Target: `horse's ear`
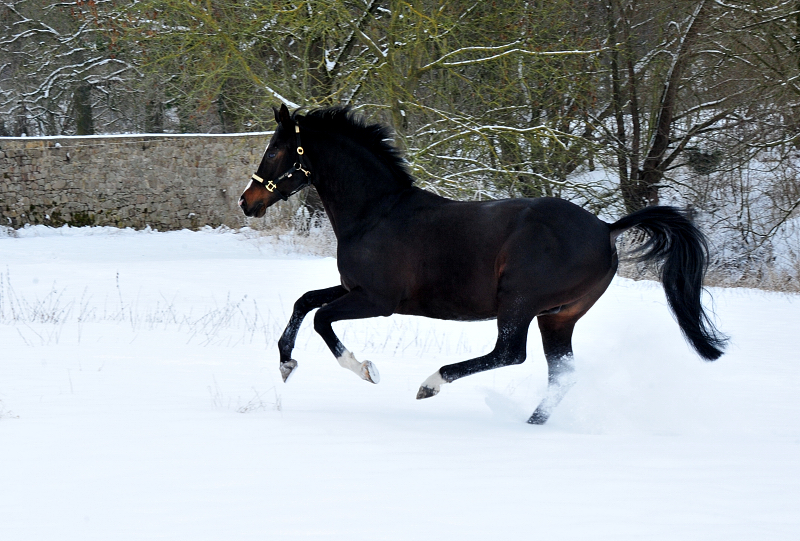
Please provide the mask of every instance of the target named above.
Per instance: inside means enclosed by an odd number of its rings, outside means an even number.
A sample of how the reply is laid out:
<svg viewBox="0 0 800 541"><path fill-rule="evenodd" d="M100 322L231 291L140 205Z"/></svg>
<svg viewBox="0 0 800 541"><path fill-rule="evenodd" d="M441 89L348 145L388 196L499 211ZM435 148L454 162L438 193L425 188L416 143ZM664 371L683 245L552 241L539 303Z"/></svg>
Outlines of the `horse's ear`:
<svg viewBox="0 0 800 541"><path fill-rule="evenodd" d="M286 129L291 129L293 125L293 121L291 120L291 116L289 111L285 104L281 104L280 109L275 109L275 113L276 121L280 124Z"/></svg>

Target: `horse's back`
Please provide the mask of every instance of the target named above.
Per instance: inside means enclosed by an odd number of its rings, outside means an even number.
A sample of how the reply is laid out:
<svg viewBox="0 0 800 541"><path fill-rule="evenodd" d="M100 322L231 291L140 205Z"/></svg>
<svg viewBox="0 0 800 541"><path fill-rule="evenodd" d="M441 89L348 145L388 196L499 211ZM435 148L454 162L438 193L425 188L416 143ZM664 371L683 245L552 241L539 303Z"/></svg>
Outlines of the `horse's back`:
<svg viewBox="0 0 800 541"><path fill-rule="evenodd" d="M569 202L555 198L515 199L486 202L455 202L419 190L394 208L394 212L374 234L382 240L382 248L370 250L382 254L381 274L388 272L397 288L394 292L399 302L396 312L450 319L481 319L495 317L501 300L498 296L502 286L517 291L541 291L548 296L565 288L574 289L587 280L586 274L605 274L610 264L610 243L607 225L585 210ZM373 245L366 237L363 245Z"/></svg>
<svg viewBox="0 0 800 541"><path fill-rule="evenodd" d="M579 259L606 255L613 249L608 225L586 210L566 200L555 198L521 198L484 202L454 202L450 205L443 205L438 214L434 211L430 221L440 223L438 230L453 244L459 246L463 243L476 244L481 241L490 252L493 246L499 255L504 245L537 255L538 260L545 261L549 255L562 260L566 257Z"/></svg>
<svg viewBox="0 0 800 541"><path fill-rule="evenodd" d="M528 235L527 244L544 256L543 251L562 260L568 257L577 261L609 255L613 248L608 225L591 213L569 201L555 198L524 199L528 206L520 213L519 233Z"/></svg>

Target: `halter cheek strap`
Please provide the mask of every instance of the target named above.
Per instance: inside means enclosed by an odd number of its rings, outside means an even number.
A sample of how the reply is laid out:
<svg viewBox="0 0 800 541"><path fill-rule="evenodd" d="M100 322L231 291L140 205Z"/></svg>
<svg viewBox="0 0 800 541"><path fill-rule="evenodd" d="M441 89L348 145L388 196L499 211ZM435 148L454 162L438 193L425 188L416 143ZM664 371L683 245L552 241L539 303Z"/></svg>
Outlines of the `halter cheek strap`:
<svg viewBox="0 0 800 541"><path fill-rule="evenodd" d="M297 162L293 166L293 167L274 180L269 180L265 182L263 178L253 173L252 179L262 184L268 191L277 193L282 200L286 200L309 184L311 172L304 164L304 150L301 144L299 125L295 124ZM278 189L278 183L288 178L292 177L295 173L302 173L305 177L303 182L291 192L286 194Z"/></svg>

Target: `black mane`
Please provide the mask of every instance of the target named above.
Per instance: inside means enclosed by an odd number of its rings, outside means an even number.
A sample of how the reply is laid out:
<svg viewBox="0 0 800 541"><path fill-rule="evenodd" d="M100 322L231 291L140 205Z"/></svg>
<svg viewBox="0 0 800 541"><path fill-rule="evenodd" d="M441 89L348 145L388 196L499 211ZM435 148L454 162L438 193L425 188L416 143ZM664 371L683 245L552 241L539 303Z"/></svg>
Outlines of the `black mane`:
<svg viewBox="0 0 800 541"><path fill-rule="evenodd" d="M393 132L389 127L379 124L367 124L364 118L356 113L348 106L334 106L327 108L314 109L305 114L295 111L292 116L293 120L305 128L346 137L359 144L379 158L390 170L394 179L403 187L410 187L415 181L408 171L401 150L392 144Z"/></svg>

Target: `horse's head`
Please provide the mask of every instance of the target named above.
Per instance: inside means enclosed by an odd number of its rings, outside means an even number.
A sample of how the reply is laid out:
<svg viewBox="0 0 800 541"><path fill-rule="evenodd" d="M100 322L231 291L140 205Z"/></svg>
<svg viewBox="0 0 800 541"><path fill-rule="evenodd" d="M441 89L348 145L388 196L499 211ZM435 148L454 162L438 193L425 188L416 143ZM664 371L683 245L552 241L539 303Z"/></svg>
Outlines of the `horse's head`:
<svg viewBox="0 0 800 541"><path fill-rule="evenodd" d="M263 217L266 209L279 200L285 200L310 183L310 172L304 160L304 151L301 145L299 128L284 104L278 109L274 109L278 126L273 135L258 168L239 199L239 205L247 216Z"/></svg>

